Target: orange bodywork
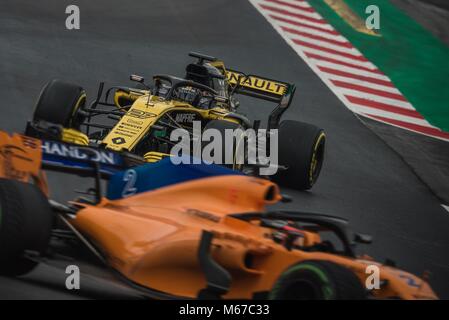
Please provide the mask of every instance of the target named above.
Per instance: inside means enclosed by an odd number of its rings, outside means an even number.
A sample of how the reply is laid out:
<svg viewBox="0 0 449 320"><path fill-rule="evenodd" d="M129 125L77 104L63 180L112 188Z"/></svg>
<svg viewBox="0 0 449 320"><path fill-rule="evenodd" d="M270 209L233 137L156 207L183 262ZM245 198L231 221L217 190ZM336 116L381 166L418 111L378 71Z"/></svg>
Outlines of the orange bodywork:
<svg viewBox="0 0 449 320"><path fill-rule="evenodd" d="M82 208L70 220L71 224L94 244L103 254L109 264L124 276L138 285L160 291L171 295L195 298L200 290L206 287L206 279L199 265L198 251L202 230L211 231L214 235L211 252L215 260L232 274L231 288L224 298L251 298L255 292L269 291L282 272L291 266L305 260L327 260L344 266L352 270L364 284L369 274L365 273L368 265L379 266L381 281L387 284L370 292L376 298L432 299L437 298L427 282L411 274L392 267L382 265L367 258L354 258L327 253L296 250L287 250L283 245L275 243L272 238L273 230L260 226L258 222L248 222L229 216L236 213L265 212L265 205L275 203L281 199L277 185L267 180L240 175L226 175L199 179L172 185L117 200L102 199L98 205L76 204ZM16 134L10 135L0 131L0 177L36 183L43 192L48 195L47 182L41 168L42 157L41 144L39 140ZM320 236L316 232L304 231L301 246L306 247L320 242Z"/></svg>
<svg viewBox="0 0 449 320"><path fill-rule="evenodd" d="M25 182L30 182L31 180L48 196L48 187L45 174L41 169L42 150L40 140L17 134L10 135L6 132L0 131L0 177Z"/></svg>
<svg viewBox="0 0 449 320"><path fill-rule="evenodd" d="M198 262L197 253L202 230L212 231L215 235L212 248L212 255L219 264L227 269L232 275L232 287L225 298L251 298L255 292L269 291L280 274L290 266L302 261L311 259L332 261L345 266L354 271L364 283L367 277L366 266L374 264L379 265L381 280L388 280L388 286L379 290L374 290L374 295L380 298L395 297L406 299L427 298L437 298L426 282L408 273L370 261L356 259L325 253L295 250L289 251L283 246L274 242L271 238L273 230L228 216L233 213L260 212L265 211L265 205L276 202L280 199L278 187L270 181L239 175L231 175L206 178L178 184L143 193L123 199L113 201L106 199L96 206L86 206L78 212L72 223L101 249L111 265L123 275L137 284L173 295L194 298L206 285L206 280ZM302 245L307 246L320 241L318 234L306 232Z"/></svg>

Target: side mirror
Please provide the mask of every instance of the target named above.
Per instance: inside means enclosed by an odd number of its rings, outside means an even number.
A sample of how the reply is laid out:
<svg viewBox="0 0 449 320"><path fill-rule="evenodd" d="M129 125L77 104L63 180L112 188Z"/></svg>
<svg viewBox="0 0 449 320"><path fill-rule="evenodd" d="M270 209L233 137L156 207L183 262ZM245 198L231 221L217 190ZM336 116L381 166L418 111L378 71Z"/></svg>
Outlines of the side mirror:
<svg viewBox="0 0 449 320"><path fill-rule="evenodd" d="M131 76L130 74L130 80L136 82L142 83L143 85L144 81L144 77L137 75L132 74Z"/></svg>
<svg viewBox="0 0 449 320"><path fill-rule="evenodd" d="M130 80L136 82L140 83L143 86L148 90L151 92L151 88L144 82L145 80L143 76L133 74L131 75L130 76ZM142 88L137 88L140 89Z"/></svg>
<svg viewBox="0 0 449 320"><path fill-rule="evenodd" d="M373 240L371 235L363 234L359 233L355 233L354 237L354 241L358 243L367 244L368 244L372 243L372 239Z"/></svg>
<svg viewBox="0 0 449 320"><path fill-rule="evenodd" d="M290 203L294 200L288 195L286 194L281 194L281 198L282 197L280 201L283 203Z"/></svg>

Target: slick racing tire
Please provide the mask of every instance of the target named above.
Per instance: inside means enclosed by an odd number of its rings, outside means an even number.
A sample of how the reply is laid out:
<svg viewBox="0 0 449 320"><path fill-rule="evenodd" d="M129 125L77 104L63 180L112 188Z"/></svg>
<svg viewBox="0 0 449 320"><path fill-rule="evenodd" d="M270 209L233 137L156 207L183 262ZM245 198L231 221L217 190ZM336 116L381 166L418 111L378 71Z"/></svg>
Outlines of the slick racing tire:
<svg viewBox="0 0 449 320"><path fill-rule="evenodd" d="M86 94L84 89L77 85L57 80L52 80L44 87L38 99L33 116L33 121L42 120L55 124L60 125L66 128L78 128L83 119L80 113L78 112L80 108L84 107L86 100Z"/></svg>
<svg viewBox="0 0 449 320"><path fill-rule="evenodd" d="M213 129L217 130L220 134L222 138L222 151L221 156L217 163L229 168L236 170L241 170L242 166L242 162L246 161L245 150L245 145L244 128L239 124L233 122L222 120L212 120L208 122L203 131L203 138L205 130ZM240 134L234 138L233 148L232 153L232 161L228 162L226 160L226 154L227 150L225 141L226 133L227 128L234 131L240 129L242 134ZM202 150L204 150L210 142L202 142ZM241 161L237 161L237 150L241 151L240 158L241 156ZM205 156L206 161L212 162L212 160Z"/></svg>
<svg viewBox="0 0 449 320"><path fill-rule="evenodd" d="M50 238L53 221L53 215L47 199L39 189L34 185L17 181L0 178L0 275L15 276L26 274L36 267L38 263L25 257L24 255L26 251L42 254L46 251Z"/></svg>
<svg viewBox="0 0 449 320"><path fill-rule="evenodd" d="M325 145L325 135L323 130L313 125L297 121L285 120L280 123L278 140L279 142L278 164L288 167L286 170L280 170L273 176L273 180L282 186L300 190L308 190L314 185L318 178L323 164Z"/></svg>
<svg viewBox="0 0 449 320"><path fill-rule="evenodd" d="M269 299L276 300L361 300L366 298L365 289L357 276L352 271L347 268L329 261L313 260L309 260L294 265L286 270L279 278L274 285L269 295Z"/></svg>

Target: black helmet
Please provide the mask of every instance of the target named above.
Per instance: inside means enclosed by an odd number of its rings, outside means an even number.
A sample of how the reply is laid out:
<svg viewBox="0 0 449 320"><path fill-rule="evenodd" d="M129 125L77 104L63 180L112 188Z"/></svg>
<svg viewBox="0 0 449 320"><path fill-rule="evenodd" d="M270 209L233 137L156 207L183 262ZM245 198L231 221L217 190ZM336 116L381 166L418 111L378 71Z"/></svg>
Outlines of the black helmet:
<svg viewBox="0 0 449 320"><path fill-rule="evenodd" d="M216 90L221 96L225 96L226 88L226 83L224 80L225 77L222 74L217 68L208 63L198 64L193 63L186 66L186 74L185 79L193 81L210 87Z"/></svg>

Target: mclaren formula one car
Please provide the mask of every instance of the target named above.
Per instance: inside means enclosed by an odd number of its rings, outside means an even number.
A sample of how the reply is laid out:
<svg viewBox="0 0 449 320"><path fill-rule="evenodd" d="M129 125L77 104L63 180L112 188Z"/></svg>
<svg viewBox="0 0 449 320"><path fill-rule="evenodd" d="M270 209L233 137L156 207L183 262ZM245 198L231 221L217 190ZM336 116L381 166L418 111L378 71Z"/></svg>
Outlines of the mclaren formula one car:
<svg viewBox="0 0 449 320"><path fill-rule="evenodd" d="M97 97L87 108L85 90L80 86L56 80L49 82L44 88L37 102L32 120L27 125L26 134L37 138L54 139L81 145L88 145L116 151L127 151L143 157L149 162L159 161L173 153L173 146L177 143L170 138L173 130L183 128L194 138L199 136L193 132L195 122L200 124L201 132L210 129L216 129L225 137L227 129L237 132L231 145L223 148L220 156L213 157L212 162L222 164L249 174L257 174L262 167L270 166L274 169L260 175L270 176L280 185L302 190L310 189L317 180L323 163L325 143L325 135L322 129L310 124L289 120L280 121L281 116L291 104L295 90L295 85L227 69L222 62L212 57L196 53L189 54L199 60L186 66L186 76L182 78L166 75L157 75L153 76L154 84L147 85L142 76L132 75L130 79L137 82L135 88L125 87L112 87L104 92L104 83L100 84ZM277 103L277 107L270 114L266 128L261 129L259 120L252 122L243 115L237 112L239 104L235 97L237 93ZM248 157L249 149L237 147L248 144L247 129L253 129L258 137L255 148L256 157ZM277 161L260 160L260 150L265 149L262 154L271 154L267 147L272 142L279 146L271 155L276 154ZM276 140L272 135L277 130ZM227 159L225 153L232 153Z"/></svg>
<svg viewBox="0 0 449 320"><path fill-rule="evenodd" d="M381 264L366 256L358 256L355 251L355 242L368 243L371 239L366 235L351 233L345 220L332 216L301 212L267 211L264 206L283 200L278 188L273 182L213 164L188 164L175 165L167 158L155 163L138 164L142 159L132 155L96 148L43 140L0 132L0 274L11 276L25 274L39 263L66 265L75 263L57 257L72 257L81 270L90 274L108 274L133 288L146 297L158 299L353 299L376 298L409 299L436 299L435 295L425 280L394 267L391 263ZM93 177L96 184L88 194L64 204L50 200L44 169L60 170ZM101 178L107 178L107 189L103 192ZM333 235L325 240L326 233Z"/></svg>

